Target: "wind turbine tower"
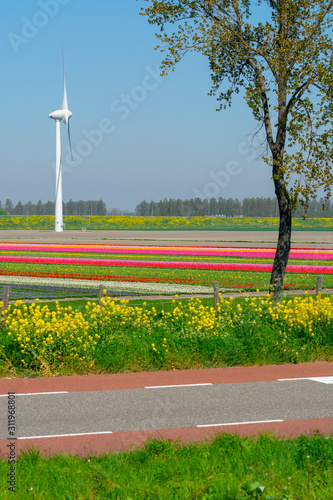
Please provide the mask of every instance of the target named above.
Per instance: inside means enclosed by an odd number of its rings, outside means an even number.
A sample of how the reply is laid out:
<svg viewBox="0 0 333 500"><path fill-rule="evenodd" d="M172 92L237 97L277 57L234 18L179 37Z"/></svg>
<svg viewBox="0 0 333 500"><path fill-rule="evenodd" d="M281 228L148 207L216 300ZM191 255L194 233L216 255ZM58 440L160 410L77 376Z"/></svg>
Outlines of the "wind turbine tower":
<svg viewBox="0 0 333 500"><path fill-rule="evenodd" d="M64 55L63 58L63 67L64 89L63 100L61 109L55 111L49 114L49 117L55 120L56 124L56 176L55 199L55 232L63 232L63 217L62 194L62 178L61 155L61 146L60 123L61 121L66 125L67 129L69 143L72 160L73 160L70 135L69 120L72 116L72 112L68 108L65 76L64 63Z"/></svg>

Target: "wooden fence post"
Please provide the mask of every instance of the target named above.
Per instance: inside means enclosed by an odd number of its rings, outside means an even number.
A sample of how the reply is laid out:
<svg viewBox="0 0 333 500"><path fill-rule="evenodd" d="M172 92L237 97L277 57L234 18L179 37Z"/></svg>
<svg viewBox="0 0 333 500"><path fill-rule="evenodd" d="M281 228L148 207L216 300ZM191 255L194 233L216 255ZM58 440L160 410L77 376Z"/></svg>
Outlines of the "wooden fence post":
<svg viewBox="0 0 333 500"><path fill-rule="evenodd" d="M215 314L216 318L218 316L218 312L219 296L219 282L215 282L213 283L214 295L214 304Z"/></svg>
<svg viewBox="0 0 333 500"><path fill-rule="evenodd" d="M103 285L99 285L99 305L102 306L101 300L104 294L103 293L104 287Z"/></svg>
<svg viewBox="0 0 333 500"><path fill-rule="evenodd" d="M4 286L3 289L3 297L2 295L3 309L6 310L7 310L9 302L10 288L9 286Z"/></svg>
<svg viewBox="0 0 333 500"><path fill-rule="evenodd" d="M321 276L317 276L316 292L316 296L318 296L319 291L320 293L322 292L323 282L323 277Z"/></svg>

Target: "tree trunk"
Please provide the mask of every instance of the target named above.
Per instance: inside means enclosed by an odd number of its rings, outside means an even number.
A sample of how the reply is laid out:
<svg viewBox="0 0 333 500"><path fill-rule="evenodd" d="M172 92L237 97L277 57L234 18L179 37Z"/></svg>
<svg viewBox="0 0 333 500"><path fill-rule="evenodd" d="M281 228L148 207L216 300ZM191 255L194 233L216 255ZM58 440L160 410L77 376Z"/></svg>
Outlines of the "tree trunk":
<svg viewBox="0 0 333 500"><path fill-rule="evenodd" d="M273 160L274 164L273 169L273 178L275 186L275 192L277 197L279 208L280 217L278 241L277 246L270 283L272 287L273 295L273 299L277 302L280 298L283 285L284 277L290 251L291 241L292 215L288 193L286 189L283 177L279 172L278 161Z"/></svg>

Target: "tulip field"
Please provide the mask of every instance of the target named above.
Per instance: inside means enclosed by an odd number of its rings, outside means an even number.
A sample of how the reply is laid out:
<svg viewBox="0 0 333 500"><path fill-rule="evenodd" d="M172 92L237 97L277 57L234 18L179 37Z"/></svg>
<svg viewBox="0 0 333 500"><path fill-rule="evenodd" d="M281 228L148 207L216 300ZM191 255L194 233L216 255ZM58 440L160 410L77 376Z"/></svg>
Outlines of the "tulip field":
<svg viewBox="0 0 333 500"><path fill-rule="evenodd" d="M219 282L221 290L268 290L275 249L259 247L198 247L143 245L68 244L0 243L0 278L3 283L21 283L58 284L65 286L91 287L94 282L104 282L114 289L150 293L210 293L213 282ZM317 275L324 275L324 288L328 289L333 287L333 249L295 248L291 250L285 280L285 289L315 289Z"/></svg>
<svg viewBox="0 0 333 500"><path fill-rule="evenodd" d="M97 288L102 284L105 292L99 303L89 301L79 310L57 301L54 309L40 303L37 298L31 305L18 300L1 311L0 346L0 376L25 376L32 371L37 375L71 374L76 373L156 370L313 361L319 359L332 360L333 299L329 297L313 298L308 295L274 305L271 296L247 298L246 290L268 290L275 249L268 248L142 245L130 244L16 243L0 243L0 284L70 288ZM315 289L317 275L324 275L324 289L333 288L333 249L294 248L291 252L285 280L286 289ZM175 295L168 310L145 302L111 299L111 293L117 296L124 291L129 294ZM216 316L214 308L207 300L193 295L212 295L212 285L216 280L220 285L220 315ZM223 291L244 291L242 299L224 298ZM188 299L182 303L177 297L178 293L187 294Z"/></svg>

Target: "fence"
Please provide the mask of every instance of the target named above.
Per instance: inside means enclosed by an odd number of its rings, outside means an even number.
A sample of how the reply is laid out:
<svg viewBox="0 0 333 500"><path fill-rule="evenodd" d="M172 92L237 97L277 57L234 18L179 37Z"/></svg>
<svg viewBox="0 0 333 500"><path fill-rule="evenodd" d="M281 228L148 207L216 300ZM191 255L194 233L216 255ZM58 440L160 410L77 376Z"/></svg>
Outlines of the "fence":
<svg viewBox="0 0 333 500"><path fill-rule="evenodd" d="M214 307L216 317L218 314L218 307L220 294L219 291L219 283L214 281L213 286L213 291L212 296L214 300ZM4 284L3 289L2 301L3 303L3 309L6 310L9 304L10 291L11 287ZM104 294L105 284L99 285L98 289L93 287L91 289L93 293L93 296L98 297L99 302L101 305L101 300ZM323 277L318 275L316 286L316 297L320 291L321 294L323 287ZM137 294L130 294L127 292L122 294L122 292L117 292L117 296L127 295L131 295L134 297L142 297ZM41 286L40 288L45 289L50 288L54 291L55 287L49 287ZM170 300L165 302L166 304L170 304ZM204 297L209 299L209 295ZM111 291L107 291L109 295ZM69 287L67 290L71 290ZM59 289L59 287L55 288Z"/></svg>

